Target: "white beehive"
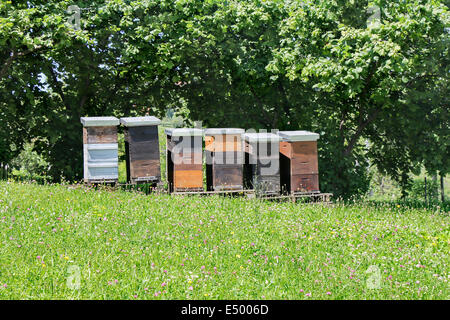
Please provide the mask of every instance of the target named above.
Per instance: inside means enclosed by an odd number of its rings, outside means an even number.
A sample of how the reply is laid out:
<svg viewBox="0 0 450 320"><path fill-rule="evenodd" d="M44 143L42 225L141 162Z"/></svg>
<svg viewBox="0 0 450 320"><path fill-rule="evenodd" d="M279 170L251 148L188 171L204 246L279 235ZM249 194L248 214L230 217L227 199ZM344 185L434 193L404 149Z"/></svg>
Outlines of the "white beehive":
<svg viewBox="0 0 450 320"><path fill-rule="evenodd" d="M117 182L118 178L118 154L117 127L120 121L114 117L82 117L81 122L83 125L83 137L84 159L84 178L85 182L93 183L102 182Z"/></svg>

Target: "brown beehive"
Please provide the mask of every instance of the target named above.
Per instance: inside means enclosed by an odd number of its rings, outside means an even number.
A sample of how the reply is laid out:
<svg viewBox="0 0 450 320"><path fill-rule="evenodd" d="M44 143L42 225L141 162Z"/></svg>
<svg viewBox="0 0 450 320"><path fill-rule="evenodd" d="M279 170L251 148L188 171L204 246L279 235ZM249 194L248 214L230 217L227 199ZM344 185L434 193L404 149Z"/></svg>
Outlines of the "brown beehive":
<svg viewBox="0 0 450 320"><path fill-rule="evenodd" d="M120 121L124 128L124 134L126 158L127 176L127 181L133 183L158 183L161 181L160 158L158 131L158 125L162 122L158 118L151 116L135 117L121 118Z"/></svg>
<svg viewBox="0 0 450 320"><path fill-rule="evenodd" d="M166 152L167 157L166 166L167 179L169 187L169 192L183 192L203 191L203 178L202 155L202 137L203 133L202 129L184 128L170 129L165 130L167 139Z"/></svg>
<svg viewBox="0 0 450 320"><path fill-rule="evenodd" d="M205 130L206 173L207 191L235 190L243 190L243 150L241 140L241 134L245 132L243 129L233 128L213 128Z"/></svg>
<svg viewBox="0 0 450 320"><path fill-rule="evenodd" d="M115 183L118 179L118 151L117 128L119 121L116 117L83 117L80 119L83 126L83 138L84 160L84 181L88 183L96 183L100 182Z"/></svg>
<svg viewBox="0 0 450 320"><path fill-rule="evenodd" d="M279 151L279 144L280 138L278 135L270 133L247 133L242 135L244 146L245 155L244 174L244 184L246 189L253 189L258 193L266 195L275 195L280 193L280 174Z"/></svg>
<svg viewBox="0 0 450 320"><path fill-rule="evenodd" d="M277 133L281 137L280 148L281 183L283 191L288 193L305 192L319 192L318 164L317 141L319 138L319 134L306 131L281 131Z"/></svg>

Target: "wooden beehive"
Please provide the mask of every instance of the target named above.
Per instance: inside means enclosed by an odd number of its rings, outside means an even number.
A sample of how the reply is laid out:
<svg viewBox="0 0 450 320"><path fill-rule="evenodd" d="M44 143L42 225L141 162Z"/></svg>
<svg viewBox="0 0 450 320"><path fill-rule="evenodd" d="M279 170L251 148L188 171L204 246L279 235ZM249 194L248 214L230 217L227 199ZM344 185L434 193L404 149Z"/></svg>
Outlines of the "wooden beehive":
<svg viewBox="0 0 450 320"><path fill-rule="evenodd" d="M135 117L121 118L120 121L124 128L124 136L126 157L127 177L127 181L134 184L139 183L152 183L156 184L161 181L160 158L158 131L158 125L162 122L158 118L151 116Z"/></svg>
<svg viewBox="0 0 450 320"><path fill-rule="evenodd" d="M318 164L317 141L319 138L319 134L306 131L280 131L278 134L282 140L280 142L280 155L281 177L282 190L288 193L305 192L319 192Z"/></svg>
<svg viewBox="0 0 450 320"><path fill-rule="evenodd" d="M244 133L244 129L232 128L213 128L205 130L206 173L207 191L235 190L243 190L243 149L240 136Z"/></svg>
<svg viewBox="0 0 450 320"><path fill-rule="evenodd" d="M253 189L258 193L270 195L280 193L280 175L279 152L279 144L280 138L278 135L270 133L247 133L242 135L244 146L245 155L244 174L244 184L246 189Z"/></svg>
<svg viewBox="0 0 450 320"><path fill-rule="evenodd" d="M169 187L169 192L180 192L203 191L203 178L202 155L202 138L203 132L201 129L187 128L171 128L165 130L167 138L166 151L167 158L166 163L166 167L167 179Z"/></svg>
<svg viewBox="0 0 450 320"><path fill-rule="evenodd" d="M118 156L117 127L120 121L114 117L83 117L80 119L83 126L84 167L84 181L88 183L116 183L118 179Z"/></svg>

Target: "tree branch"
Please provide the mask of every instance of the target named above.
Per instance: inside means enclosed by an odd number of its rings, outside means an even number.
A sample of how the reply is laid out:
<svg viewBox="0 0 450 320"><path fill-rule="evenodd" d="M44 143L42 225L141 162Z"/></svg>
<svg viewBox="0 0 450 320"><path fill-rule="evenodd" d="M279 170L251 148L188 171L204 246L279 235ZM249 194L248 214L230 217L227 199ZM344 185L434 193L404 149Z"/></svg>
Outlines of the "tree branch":
<svg viewBox="0 0 450 320"><path fill-rule="evenodd" d="M361 117L357 129L354 135L352 136L348 145L344 150L343 153L344 156L348 156L354 147L356 143L366 127L372 122L373 122L381 110L377 108L371 113L365 121L363 121Z"/></svg>
<svg viewBox="0 0 450 320"><path fill-rule="evenodd" d="M12 50L9 56L3 64L3 65L0 71L0 80L2 80L5 76L9 68L15 60L21 57L37 51L43 48L42 46L36 46L35 48L26 50L22 52L18 52L13 49Z"/></svg>
<svg viewBox="0 0 450 320"><path fill-rule="evenodd" d="M65 95L54 71L52 66L50 64L49 67L49 71L52 77L53 82L55 83L56 89L62 101L66 107L67 110L70 110L71 108L69 104L67 103Z"/></svg>

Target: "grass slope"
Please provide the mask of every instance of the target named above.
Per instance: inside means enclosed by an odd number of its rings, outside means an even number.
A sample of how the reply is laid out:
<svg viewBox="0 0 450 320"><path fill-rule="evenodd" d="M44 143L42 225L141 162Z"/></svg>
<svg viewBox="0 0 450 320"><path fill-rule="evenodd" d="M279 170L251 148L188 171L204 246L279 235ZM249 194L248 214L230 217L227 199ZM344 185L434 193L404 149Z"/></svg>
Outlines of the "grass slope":
<svg viewBox="0 0 450 320"><path fill-rule="evenodd" d="M396 205L373 206L366 204L323 206L216 197L195 197L145 196L137 193L96 191L82 187L52 186L0 182L0 299L267 299L448 299L450 229L448 212L404 208ZM372 289L366 284L377 277L381 288Z"/></svg>

